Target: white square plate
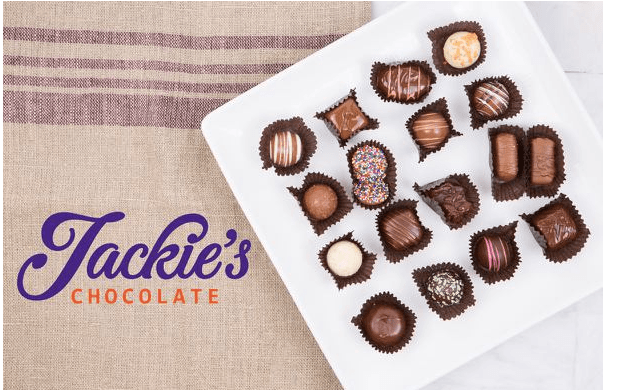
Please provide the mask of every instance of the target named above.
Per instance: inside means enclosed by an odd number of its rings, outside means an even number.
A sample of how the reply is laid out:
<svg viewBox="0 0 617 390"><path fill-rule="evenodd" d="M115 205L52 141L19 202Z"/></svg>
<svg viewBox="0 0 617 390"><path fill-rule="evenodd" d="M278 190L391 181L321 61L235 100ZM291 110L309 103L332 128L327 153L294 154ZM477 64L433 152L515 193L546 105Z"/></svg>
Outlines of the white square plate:
<svg viewBox="0 0 617 390"><path fill-rule="evenodd" d="M408 3L360 28L217 109L203 120L202 131L234 194L343 386L350 389L418 388L596 290L602 286L602 142L524 3ZM516 82L525 100L521 114L512 119L498 122L528 127L543 123L557 130L564 144L567 177L560 190L572 199L592 232L584 250L565 264L554 264L545 259L520 214L534 211L551 200L545 197L497 203L491 198L487 127L472 131L464 85L481 77L508 75ZM420 199L412 188L414 182L424 184L454 173L468 173L481 194L481 212L464 228L452 232L429 207L420 200L418 210L420 219L434 234L430 246L394 265L385 260L374 223L377 212L357 208L318 238L286 187L299 187L307 172L322 172L339 180L351 197L351 183L344 155L351 145L373 138L390 148L397 163L397 199ZM486 61L470 73L455 78L437 73L437 83L422 104L408 105L382 102L370 87L370 70L374 61L392 62L416 59L432 63L428 30L460 20L477 20L484 28L488 45ZM389 356L375 351L361 337L358 329L349 322L367 298L381 291L390 291L417 314L416 330L410 343L399 352ZM304 173L284 178L264 170L257 151L262 129L273 121L300 115L317 136L318 149ZM454 320L442 321L429 309L410 276L415 268L443 261L455 261L468 271L473 281L476 304ZM509 223L518 220L516 239L523 260L513 279L490 286L484 283L472 269L468 253L468 238L478 230ZM323 245L350 231L370 251L378 255L371 280L339 291L316 257ZM419 108L442 97L446 97L455 128L464 136L452 138L442 150L418 164L418 154L404 123ZM322 122L313 116L348 93L351 88L356 88L359 103L366 113L380 121L379 129L360 133L343 150Z"/></svg>

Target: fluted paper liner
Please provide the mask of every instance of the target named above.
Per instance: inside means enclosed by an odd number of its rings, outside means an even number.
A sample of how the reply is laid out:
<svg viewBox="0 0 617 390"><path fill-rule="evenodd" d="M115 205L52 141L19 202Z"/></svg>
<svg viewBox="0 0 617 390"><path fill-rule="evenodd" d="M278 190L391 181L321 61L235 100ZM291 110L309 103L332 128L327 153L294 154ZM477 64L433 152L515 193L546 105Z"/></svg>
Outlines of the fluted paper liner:
<svg viewBox="0 0 617 390"><path fill-rule="evenodd" d="M331 226L341 220L353 208L353 204L346 194L341 184L336 180L322 173L308 173L305 178L301 188L288 187L289 192L297 199L304 214L309 221L314 230L317 235L321 235L325 231ZM336 193L338 200L337 208L331 216L324 220L316 220L308 214L303 203L303 196L306 190L313 184L324 184L330 186Z"/></svg>
<svg viewBox="0 0 617 390"><path fill-rule="evenodd" d="M267 126L263 131L259 146L259 151L260 157L263 163L263 169L266 170L273 166L276 174L280 176L293 175L301 172L308 167L310 159L316 150L317 146L317 140L315 134L308 128L300 117L294 117L290 119L278 120ZM269 147L270 141L274 134L283 131L289 131L298 135L302 144L302 151L300 159L297 163L289 167L282 167L274 165L270 157Z"/></svg>
<svg viewBox="0 0 617 390"><path fill-rule="evenodd" d="M471 120L471 125L473 129L477 129L481 127L485 124L492 121L498 121L516 116L522 109L523 99L516 85L508 76L502 76L498 77L489 77L477 80L470 84L465 86L466 93L468 97ZM476 88L482 83L491 81L495 81L504 85L508 91L509 95L509 103L508 107L504 113L494 118L486 118L480 115L475 109L473 103L473 95Z"/></svg>
<svg viewBox="0 0 617 390"><path fill-rule="evenodd" d="M376 205L366 205L358 200L352 190L352 194L354 202L363 208L371 210L379 209L387 205L394 197L396 193L396 162L390 150L382 144L373 140L367 140L369 141L364 141L352 147L347 154L348 167L352 180L353 186L359 181L355 177L352 165L352 158L356 150L364 146L369 145L381 149L385 154L388 165L385 178L383 179L387 184L389 188L389 196L383 203Z"/></svg>
<svg viewBox="0 0 617 390"><path fill-rule="evenodd" d="M454 129L445 98L441 98L427 105L419 110L411 117L410 117L406 123L406 127L416 146L419 152L419 162L422 162L429 154L437 152L442 149L451 137L459 136L463 135ZM433 149L428 149L422 146L418 141L413 129L413 125L420 115L427 113L440 113L445 119L449 128L448 133L444 139L438 147Z"/></svg>
<svg viewBox="0 0 617 390"><path fill-rule="evenodd" d="M430 242L432 238L432 231L425 227L422 223L417 214L417 201L408 199L404 199L395 202L386 207L377 215L376 222L379 237L387 260L393 263L398 263L404 258L425 248ZM411 210L419 222L423 233L420 241L416 244L404 250L400 251L394 249L387 243L382 233L381 224L384 217L391 211L397 209L407 209Z"/></svg>
<svg viewBox="0 0 617 390"><path fill-rule="evenodd" d="M486 55L487 45L485 35L481 26L478 22L472 21L459 21L431 30L427 34L432 43L432 53L433 63L440 73L452 76L456 76L464 74L474 69L484 62ZM449 36L460 31L466 31L476 33L480 42L481 50L480 54L475 63L465 68L456 68L447 63L444 57L443 47Z"/></svg>
<svg viewBox="0 0 617 390"><path fill-rule="evenodd" d="M362 307L360 313L351 319L352 324L358 327L363 338L374 348L378 351L384 353L391 354L396 352L403 348L411 340L415 328L416 318L415 313L399 300L390 292L383 292L378 294L374 295L365 302ZM363 317L367 315L369 310L377 304L385 304L397 307L404 313L406 324L405 331L399 343L391 346L387 346L381 345L371 340L364 328L362 322Z"/></svg>
<svg viewBox="0 0 617 390"><path fill-rule="evenodd" d="M425 61L411 60L404 62L399 62L387 64L380 62L376 62L372 65L371 74L371 85L376 94L385 102L395 102L403 104L414 104L419 103L425 100L431 92L433 84L436 84L436 76L429 64ZM431 81L426 92L421 96L415 100L411 101L401 101L384 95L377 87L377 78L380 71L385 68L392 66L399 66L403 67L410 66L416 66L421 67L423 71L425 71Z"/></svg>
<svg viewBox="0 0 617 390"><path fill-rule="evenodd" d="M363 282L369 279L371 276L374 264L376 260L376 255L372 253L367 252L361 243L352 238L352 232L350 232L334 240L328 244L320 251L318 256L322 266L333 278L339 290L340 290L349 285ZM348 241L352 242L358 246L362 254L362 264L356 273L350 276L345 277L337 275L328 267L327 260L327 254L332 245L341 241Z"/></svg>
<svg viewBox="0 0 617 390"><path fill-rule="evenodd" d="M495 128L490 128L488 132L490 153L489 154L489 164L491 171L491 190L493 198L497 201L504 201L515 200L519 198L525 193L526 189L527 175L526 138L524 130L517 126L503 125ZM496 174L495 167L495 151L493 145L493 138L501 133L509 133L515 136L517 143L518 174L515 178L509 181L505 182L499 179Z"/></svg>
<svg viewBox="0 0 617 390"><path fill-rule="evenodd" d="M337 139L339 143L340 147L345 147L348 141L356 135L362 131L367 130L376 129L379 127L379 123L377 119L371 118L368 114L367 115L359 104L357 100L355 89L351 89L348 95L347 95L325 110L317 113L315 115L316 118L323 120L327 127L333 134ZM346 140L342 139L338 130L334 125L326 116L326 114L336 108L348 99L353 99L360 111L368 119L368 123L365 127L358 130L353 134Z"/></svg>
<svg viewBox="0 0 617 390"><path fill-rule="evenodd" d="M564 262L575 256L584 246L590 234L590 232L578 211L569 198L565 194L560 194L557 198L547 204L531 214L522 214L521 216L529 225L532 234L542 249L545 257L550 261L557 263ZM557 204L562 204L576 225L577 233L573 239L562 247L557 249L552 249L547 246L547 242L542 233L538 230L533 221L538 213Z"/></svg>
<svg viewBox="0 0 617 390"><path fill-rule="evenodd" d="M504 225L483 230L478 232L471 236L469 249L470 253L470 257L474 269L479 276L489 285L501 281L509 280L514 274L520 263L520 255L515 240L515 232L518 221L514 221L508 225ZM484 270L478 266L474 258L475 257L474 250L478 239L484 235L500 236L508 242L512 251L512 259L505 268L501 269L497 272L493 273Z"/></svg>
<svg viewBox="0 0 617 390"><path fill-rule="evenodd" d="M429 307L443 320L449 320L458 316L475 304L475 298L473 294L473 284L468 273L460 266L450 262L431 265L413 271L413 278L418 287L421 294L425 299ZM460 302L449 306L441 306L433 300L427 288L427 283L432 275L443 271L449 271L458 275L463 283L463 294Z"/></svg>
<svg viewBox="0 0 617 390"><path fill-rule="evenodd" d="M550 127L543 125L536 125L528 130L526 138L527 146L527 155L526 159L528 168L526 177L527 183L527 194L530 198L541 197L551 197L557 194L561 185L565 179L565 171L564 152L562 143L556 132ZM546 138L551 139L555 144L554 155L555 169L555 175L552 183L545 185L533 185L531 182L531 171L532 167L531 150L531 140L535 138Z"/></svg>

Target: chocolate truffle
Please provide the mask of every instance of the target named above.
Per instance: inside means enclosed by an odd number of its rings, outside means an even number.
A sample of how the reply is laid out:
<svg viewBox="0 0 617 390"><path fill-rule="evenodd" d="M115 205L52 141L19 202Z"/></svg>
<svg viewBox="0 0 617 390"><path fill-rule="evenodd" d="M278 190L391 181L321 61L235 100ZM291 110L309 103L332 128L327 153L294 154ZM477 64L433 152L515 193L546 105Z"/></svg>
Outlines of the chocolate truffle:
<svg viewBox="0 0 617 390"><path fill-rule="evenodd" d="M466 216L472 210L473 204L466 199L464 187L446 181L442 184L428 191L426 195L439 204L446 220L456 225L462 223Z"/></svg>
<svg viewBox="0 0 617 390"><path fill-rule="evenodd" d="M318 220L324 220L328 218L336 211L338 203L338 198L336 193L330 186L323 184L314 184L304 192L303 201L304 208L311 218Z"/></svg>
<svg viewBox="0 0 617 390"><path fill-rule="evenodd" d="M379 148L370 144L366 144L356 149L352 156L351 161L354 177L359 180L367 179L384 178L386 175L386 171L388 164L385 153Z"/></svg>
<svg viewBox="0 0 617 390"><path fill-rule="evenodd" d="M406 321L404 312L397 306L384 303L378 303L371 308L362 319L362 325L368 338L374 343L383 347L390 347L396 345L402 340L406 332Z"/></svg>
<svg viewBox="0 0 617 390"><path fill-rule="evenodd" d="M512 252L509 244L507 240L499 236L487 235L482 235L476 242L474 253L474 260L481 269L492 273L496 273L507 267L512 257Z"/></svg>
<svg viewBox="0 0 617 390"><path fill-rule="evenodd" d="M427 279L426 288L431 300L432 299L439 307L448 306L460 303L463 296L463 281L459 275L451 271L445 270L434 273Z"/></svg>
<svg viewBox="0 0 617 390"><path fill-rule="evenodd" d="M552 183L555 177L555 173L556 169L555 164L555 145L554 141L548 138L533 138L530 143L531 145L530 157L531 161L531 184L536 185L547 185Z"/></svg>
<svg viewBox="0 0 617 390"><path fill-rule="evenodd" d="M516 137L514 134L506 132L501 132L492 137L493 159L493 168L495 176L501 181L506 182L513 180L518 176L518 168L519 164L518 157L518 145Z"/></svg>
<svg viewBox="0 0 617 390"><path fill-rule="evenodd" d="M363 255L361 249L353 242L346 240L335 242L328 250L326 256L328 268L337 276L346 277L353 275L359 270L362 264Z"/></svg>
<svg viewBox="0 0 617 390"><path fill-rule="evenodd" d="M302 144L300 136L298 134L287 131L282 131L274 134L270 140L269 147L269 155L272 162L275 166L284 167L289 167L299 162L302 155Z"/></svg>
<svg viewBox="0 0 617 390"><path fill-rule="evenodd" d="M412 130L414 134L416 142L423 148L430 150L438 148L445 140L450 130L449 124L441 113L433 112L429 112L420 115L412 124Z"/></svg>
<svg viewBox="0 0 617 390"><path fill-rule="evenodd" d="M458 31L448 37L443 47L444 60L451 66L458 69L466 68L474 64L480 56L481 50L481 46L479 38L477 34L473 32L463 31Z"/></svg>
<svg viewBox="0 0 617 390"><path fill-rule="evenodd" d="M404 208L398 208L389 211L383 218L380 226L383 237L387 244L397 251L403 251L419 243L422 238L423 230L419 221L412 210Z"/></svg>
<svg viewBox="0 0 617 390"><path fill-rule="evenodd" d="M546 241L548 248L553 249L559 249L575 238L577 234L577 229L576 224L565 208L560 204L556 204L551 207L543 210L537 213L532 220L534 225L542 235Z"/></svg>
<svg viewBox="0 0 617 390"><path fill-rule="evenodd" d="M375 206L384 203L389 197L389 188L387 183L381 179L365 179L354 183L353 189L353 193L355 197L361 204L369 206Z"/></svg>
<svg viewBox="0 0 617 390"><path fill-rule="evenodd" d="M495 118L505 113L509 106L510 98L508 90L502 83L495 81L489 81L480 84L475 90L473 94L473 107L480 116L490 119Z"/></svg>

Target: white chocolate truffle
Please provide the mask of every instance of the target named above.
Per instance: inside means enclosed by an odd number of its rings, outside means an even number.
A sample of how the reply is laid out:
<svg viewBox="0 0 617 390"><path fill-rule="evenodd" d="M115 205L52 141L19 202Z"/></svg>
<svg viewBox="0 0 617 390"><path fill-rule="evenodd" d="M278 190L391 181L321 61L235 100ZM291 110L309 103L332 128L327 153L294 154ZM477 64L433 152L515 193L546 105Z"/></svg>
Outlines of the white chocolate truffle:
<svg viewBox="0 0 617 390"><path fill-rule="evenodd" d="M481 50L481 45L478 37L476 33L464 31L459 31L449 36L443 47L444 57L447 63L453 67L459 69L466 68L474 64L479 58Z"/></svg>
<svg viewBox="0 0 617 390"><path fill-rule="evenodd" d="M343 240L332 245L329 249L326 256L327 264L330 270L337 276L346 277L353 275L360 269L362 262L362 253L358 245L350 241Z"/></svg>

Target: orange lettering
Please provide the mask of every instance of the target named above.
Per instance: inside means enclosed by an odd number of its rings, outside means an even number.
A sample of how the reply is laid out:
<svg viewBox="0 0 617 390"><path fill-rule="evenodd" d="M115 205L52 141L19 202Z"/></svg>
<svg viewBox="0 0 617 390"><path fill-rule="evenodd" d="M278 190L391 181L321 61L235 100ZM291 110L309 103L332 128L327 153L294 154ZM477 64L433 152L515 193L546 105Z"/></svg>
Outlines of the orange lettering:
<svg viewBox="0 0 617 390"><path fill-rule="evenodd" d="M91 293L94 291L91 289L89 289L88 298L89 305L90 304L92 304L92 299L95 298L96 298L96 304L99 304L100 302L100 294L99 289L93 290L97 292L95 294Z"/></svg>
<svg viewBox="0 0 617 390"><path fill-rule="evenodd" d="M142 304L146 304L150 302L151 298L151 294L150 290L146 289L142 289L139 293L139 300ZM144 298L143 297L145 291L147 294L147 300Z"/></svg>
<svg viewBox="0 0 617 390"><path fill-rule="evenodd" d="M209 303L211 304L215 304L219 303L217 299L216 301L215 298L218 298L218 289L209 289Z"/></svg>
<svg viewBox="0 0 617 390"><path fill-rule="evenodd" d="M199 292L203 291L201 290L203 289L191 289L192 292L194 292L194 302L196 305L199 301Z"/></svg>
<svg viewBox="0 0 617 390"><path fill-rule="evenodd" d="M187 303L185 301L184 295L182 289L177 289L177 290L172 303L174 304L178 302L180 302L183 304Z"/></svg>
<svg viewBox="0 0 617 390"><path fill-rule="evenodd" d="M78 300L76 299L76 295L77 293L81 293L84 290L80 289L76 289L72 291L71 295L71 299L74 304L82 304L83 302L82 300Z"/></svg>
<svg viewBox="0 0 617 390"><path fill-rule="evenodd" d="M134 301L127 298L127 293L132 292L133 292L133 289L129 289L131 288L127 289L123 292L123 301L127 304L133 304Z"/></svg>

